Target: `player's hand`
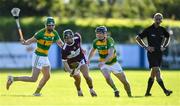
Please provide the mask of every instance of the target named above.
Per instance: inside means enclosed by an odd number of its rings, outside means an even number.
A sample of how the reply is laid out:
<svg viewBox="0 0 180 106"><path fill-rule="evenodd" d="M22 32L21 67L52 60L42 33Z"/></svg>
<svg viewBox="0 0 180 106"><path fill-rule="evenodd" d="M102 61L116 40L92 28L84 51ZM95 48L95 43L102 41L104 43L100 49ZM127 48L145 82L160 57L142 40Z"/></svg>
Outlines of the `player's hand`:
<svg viewBox="0 0 180 106"><path fill-rule="evenodd" d="M82 53L85 54L86 54L86 50L82 49Z"/></svg>
<svg viewBox="0 0 180 106"><path fill-rule="evenodd" d="M64 71L67 72L67 71L64 66Z"/></svg>
<svg viewBox="0 0 180 106"><path fill-rule="evenodd" d="M90 63L90 61L88 59L86 63L87 63L88 66Z"/></svg>
<svg viewBox="0 0 180 106"><path fill-rule="evenodd" d="M70 74L70 77L73 77L75 72L75 69L73 69Z"/></svg>
<svg viewBox="0 0 180 106"><path fill-rule="evenodd" d="M146 48L147 50L148 51L151 53L155 51L155 48L150 46L149 46Z"/></svg>
<svg viewBox="0 0 180 106"><path fill-rule="evenodd" d="M165 47L161 47L160 49L162 52L166 50L166 48Z"/></svg>
<svg viewBox="0 0 180 106"><path fill-rule="evenodd" d="M73 69L79 68L78 67L80 63L78 62L74 62L70 64L70 68Z"/></svg>
<svg viewBox="0 0 180 106"><path fill-rule="evenodd" d="M20 39L21 44L25 45L25 41L26 43L25 39Z"/></svg>
<svg viewBox="0 0 180 106"><path fill-rule="evenodd" d="M100 62L98 66L100 68L106 63L104 62Z"/></svg>

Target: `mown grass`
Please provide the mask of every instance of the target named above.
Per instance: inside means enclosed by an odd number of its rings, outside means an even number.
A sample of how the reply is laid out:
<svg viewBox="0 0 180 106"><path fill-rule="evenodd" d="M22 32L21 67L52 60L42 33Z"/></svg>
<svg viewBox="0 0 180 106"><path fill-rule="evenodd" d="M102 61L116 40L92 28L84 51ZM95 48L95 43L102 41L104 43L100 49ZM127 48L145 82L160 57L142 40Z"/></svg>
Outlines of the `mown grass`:
<svg viewBox="0 0 180 106"><path fill-rule="evenodd" d="M0 106L121 106L119 105L128 106L166 106L180 106L180 71L171 71L173 70L166 71L162 71L163 77L165 84L168 88L173 90L173 94L169 97L165 96L163 92L156 82L152 88L152 97L144 97L145 89L146 91L147 80L149 76L149 71L126 71L127 77L131 85L133 97L129 99L126 94L122 84L112 75L114 80L117 87L120 91L120 98L115 98L112 90L106 83L101 73L97 70L90 71L90 75L93 77L94 88L99 96L94 98L90 96L88 88L84 79L82 77L82 89L85 97L77 97L77 93L73 84L73 79L68 75L70 74L60 71L52 72L51 78L47 84L42 91L42 97L36 97L32 96L32 94L36 88L38 82L34 83L16 82L15 81L8 92L5 87L7 75L11 74L16 76L25 75L31 75L30 71L24 70L26 71L15 71L17 72L10 71L4 72L6 71L0 72Z"/></svg>

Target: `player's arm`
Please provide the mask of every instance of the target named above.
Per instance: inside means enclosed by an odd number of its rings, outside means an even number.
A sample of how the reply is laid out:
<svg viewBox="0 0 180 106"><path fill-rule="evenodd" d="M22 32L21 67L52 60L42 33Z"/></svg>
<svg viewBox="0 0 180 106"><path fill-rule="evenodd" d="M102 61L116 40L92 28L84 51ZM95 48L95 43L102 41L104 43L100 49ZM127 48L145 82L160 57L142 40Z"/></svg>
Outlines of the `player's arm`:
<svg viewBox="0 0 180 106"><path fill-rule="evenodd" d="M162 42L161 47L166 48L169 44L170 40L170 36L169 32L165 31L167 30L165 28L163 31L165 37L164 37Z"/></svg>
<svg viewBox="0 0 180 106"><path fill-rule="evenodd" d="M114 52L115 46L114 48L115 43L113 39L114 38L110 38L106 40L108 41L107 45L108 49L108 54L105 59L104 62L101 63L105 63L111 59L109 58L112 58L114 54Z"/></svg>
<svg viewBox="0 0 180 106"><path fill-rule="evenodd" d="M79 38L80 45L82 45L82 41L81 34L76 32L75 34L76 35L74 36ZM86 54L86 49L85 51L82 47L82 50L83 54Z"/></svg>
<svg viewBox="0 0 180 106"><path fill-rule="evenodd" d="M112 56L113 58L114 52L114 48L112 47L108 49L108 54L104 61L105 64Z"/></svg>
<svg viewBox="0 0 180 106"><path fill-rule="evenodd" d="M136 36L136 42L142 47L148 51L152 53L153 51L154 53L155 49L154 47L151 47L146 44L145 43L139 36Z"/></svg>
<svg viewBox="0 0 180 106"><path fill-rule="evenodd" d="M164 34L165 36L162 41L161 47L161 51L164 51L169 44L170 40L170 35L164 28Z"/></svg>
<svg viewBox="0 0 180 106"><path fill-rule="evenodd" d="M146 45L145 43L137 34L136 38L136 42L142 47L146 49L147 49L148 45L147 47L147 43Z"/></svg>
<svg viewBox="0 0 180 106"><path fill-rule="evenodd" d="M167 46L168 46L170 41L170 37L164 37L162 42L160 50L163 51L165 51Z"/></svg>
<svg viewBox="0 0 180 106"><path fill-rule="evenodd" d="M100 68L113 56L114 52L114 48L112 47L108 49L108 54L104 61L99 63L99 65L98 65Z"/></svg>
<svg viewBox="0 0 180 106"><path fill-rule="evenodd" d="M147 37L148 34L149 36L149 30L148 29L144 29L143 31L136 36L136 42L142 47L146 49L148 48L148 45L144 43L146 42L143 41L143 38Z"/></svg>
<svg viewBox="0 0 180 106"><path fill-rule="evenodd" d="M164 37L163 40L161 47L162 47L166 48L169 44L170 40L170 37Z"/></svg>
<svg viewBox="0 0 180 106"><path fill-rule="evenodd" d="M72 72L67 61L68 60L64 60L62 61L66 72L67 70L70 74Z"/></svg>
<svg viewBox="0 0 180 106"><path fill-rule="evenodd" d="M88 56L88 61L90 61L90 60L94 55L96 51L96 49L92 48L91 49Z"/></svg>
<svg viewBox="0 0 180 106"><path fill-rule="evenodd" d="M62 47L64 44L62 40L60 39L59 38L56 42L58 46L62 48Z"/></svg>
<svg viewBox="0 0 180 106"><path fill-rule="evenodd" d="M24 45L29 45L35 42L37 42L37 40L34 36L29 39L25 40L21 40L21 43Z"/></svg>

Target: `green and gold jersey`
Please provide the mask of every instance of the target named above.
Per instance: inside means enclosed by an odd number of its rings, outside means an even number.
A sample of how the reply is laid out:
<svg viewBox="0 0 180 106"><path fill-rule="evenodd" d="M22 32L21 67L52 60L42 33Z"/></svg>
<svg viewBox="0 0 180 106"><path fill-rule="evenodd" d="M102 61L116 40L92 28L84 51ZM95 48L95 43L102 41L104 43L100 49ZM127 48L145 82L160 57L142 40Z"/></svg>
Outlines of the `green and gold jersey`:
<svg viewBox="0 0 180 106"><path fill-rule="evenodd" d="M46 28L44 28L42 29L36 33L35 34L34 36L37 40L37 47L35 51L36 54L40 56L47 56L48 55L48 51L53 42L55 42L60 39L59 35L56 30L54 30L50 33L47 32Z"/></svg>
<svg viewBox="0 0 180 106"><path fill-rule="evenodd" d="M96 38L93 42L93 48L98 50L99 57L99 61L101 62L105 61L105 59L108 55L108 49L113 48L114 48L114 52L113 57L108 60L105 64L111 65L112 64L116 62L117 60L116 51L114 47L114 43L115 45L113 38L109 36L108 36L106 40L107 41L100 41Z"/></svg>

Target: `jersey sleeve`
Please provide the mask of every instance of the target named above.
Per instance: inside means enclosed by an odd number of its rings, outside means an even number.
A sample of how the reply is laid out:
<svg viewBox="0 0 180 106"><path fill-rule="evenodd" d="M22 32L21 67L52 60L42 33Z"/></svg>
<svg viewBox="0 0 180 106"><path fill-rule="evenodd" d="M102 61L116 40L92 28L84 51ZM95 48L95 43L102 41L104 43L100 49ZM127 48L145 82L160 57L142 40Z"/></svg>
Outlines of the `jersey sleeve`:
<svg viewBox="0 0 180 106"><path fill-rule="evenodd" d="M107 46L108 50L110 48L114 48L115 43L112 37L109 37L108 39Z"/></svg>
<svg viewBox="0 0 180 106"><path fill-rule="evenodd" d="M34 36L38 41L41 37L41 32L39 31L35 33Z"/></svg>
<svg viewBox="0 0 180 106"><path fill-rule="evenodd" d="M74 36L78 41L79 42L81 43L81 37L80 33L77 33L77 31L74 35Z"/></svg>
<svg viewBox="0 0 180 106"><path fill-rule="evenodd" d="M141 39L145 38L148 34L148 32L146 28L145 30L144 30L140 33L138 35Z"/></svg>

